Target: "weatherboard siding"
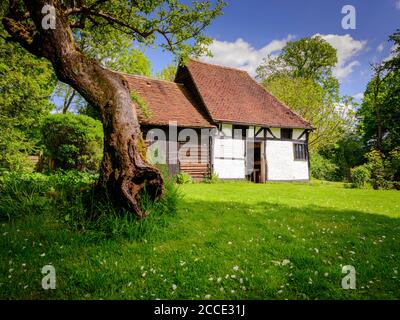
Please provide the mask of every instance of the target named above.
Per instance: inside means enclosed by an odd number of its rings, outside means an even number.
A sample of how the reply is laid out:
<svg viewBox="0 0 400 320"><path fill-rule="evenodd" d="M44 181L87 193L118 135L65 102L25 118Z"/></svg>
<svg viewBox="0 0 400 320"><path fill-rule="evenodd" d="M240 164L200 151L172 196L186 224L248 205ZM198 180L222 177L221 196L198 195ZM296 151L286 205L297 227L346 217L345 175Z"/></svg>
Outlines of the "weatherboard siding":
<svg viewBox="0 0 400 320"><path fill-rule="evenodd" d="M217 137L214 141L214 151L213 153L214 157L213 161L214 167L214 172L222 179L245 179L245 141L243 140L228 138L221 139Z"/></svg>

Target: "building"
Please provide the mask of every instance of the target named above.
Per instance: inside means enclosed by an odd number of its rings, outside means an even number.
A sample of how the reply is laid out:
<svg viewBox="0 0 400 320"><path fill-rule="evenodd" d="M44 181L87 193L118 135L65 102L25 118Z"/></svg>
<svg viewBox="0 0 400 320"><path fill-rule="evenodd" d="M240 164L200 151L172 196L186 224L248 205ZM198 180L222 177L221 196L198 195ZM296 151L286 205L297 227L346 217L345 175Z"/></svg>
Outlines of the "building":
<svg viewBox="0 0 400 320"><path fill-rule="evenodd" d="M214 172L222 179L246 179L261 183L268 181L308 181L309 176L308 138L313 126L270 94L247 73L236 69L190 60L187 66L179 66L174 83L140 76L124 75L131 89L145 103L137 111L144 137L149 141L149 156L152 161L167 164L172 175L182 171L189 173L194 179L202 179Z"/></svg>

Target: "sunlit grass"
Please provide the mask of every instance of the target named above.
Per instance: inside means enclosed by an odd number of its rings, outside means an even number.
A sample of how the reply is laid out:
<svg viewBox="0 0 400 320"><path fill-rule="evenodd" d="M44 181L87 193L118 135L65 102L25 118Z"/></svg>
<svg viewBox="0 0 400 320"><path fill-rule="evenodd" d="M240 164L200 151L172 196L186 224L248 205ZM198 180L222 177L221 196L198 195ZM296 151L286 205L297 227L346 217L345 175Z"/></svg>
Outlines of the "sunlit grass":
<svg viewBox="0 0 400 320"><path fill-rule="evenodd" d="M181 186L183 197L179 204L179 213L167 218L167 223L137 240L129 240L123 237L107 239L98 237L89 232L72 231L55 219L56 213L47 212L41 215L25 214L11 222L2 222L0 229L0 299L99 299L356 299L400 299L399 267L400 263L400 193L396 191L382 191L347 189L341 184L328 184L317 182L312 184L277 184L258 185L247 183L193 184ZM57 273L57 289L46 291L41 288L41 268L48 263L54 265ZM357 273L357 290L346 291L341 288L342 270L343 265L354 265Z"/></svg>

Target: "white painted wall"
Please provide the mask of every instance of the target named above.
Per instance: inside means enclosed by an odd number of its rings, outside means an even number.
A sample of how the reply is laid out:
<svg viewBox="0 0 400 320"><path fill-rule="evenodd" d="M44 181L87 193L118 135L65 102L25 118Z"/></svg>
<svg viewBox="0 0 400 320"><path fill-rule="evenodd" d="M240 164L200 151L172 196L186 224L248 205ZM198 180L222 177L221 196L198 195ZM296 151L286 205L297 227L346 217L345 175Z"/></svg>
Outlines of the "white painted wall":
<svg viewBox="0 0 400 320"><path fill-rule="evenodd" d="M301 135L303 134L304 130L305 129L293 129L293 139L298 140ZM305 133L301 139L299 140L305 141L306 139L306 135Z"/></svg>
<svg viewBox="0 0 400 320"><path fill-rule="evenodd" d="M268 168L268 181L276 181L309 180L308 167L308 161L294 161L294 157L293 142L289 141L278 141L266 140L266 149Z"/></svg>
<svg viewBox="0 0 400 320"><path fill-rule="evenodd" d="M215 159L214 162L214 171L218 176L221 179L245 179L245 167L244 160L235 160L219 159Z"/></svg>
<svg viewBox="0 0 400 320"><path fill-rule="evenodd" d="M226 136L223 140L217 137L214 141L213 150L213 156L214 170L221 179L245 179L246 172L245 169L245 140L228 138L232 136L232 126L229 124L223 124L221 132L219 136ZM293 141L276 141L268 140L266 143L266 154L268 166L268 181L282 181L305 180L309 180L308 161L294 161ZM304 130L302 129L293 129L293 139L298 139ZM281 128L270 128L277 139L281 137ZM306 141L306 134L300 139ZM268 133L267 137L272 138L272 136ZM258 127L252 128L257 131ZM251 138L255 134L250 134Z"/></svg>
<svg viewBox="0 0 400 320"><path fill-rule="evenodd" d="M213 151L214 157L213 161L214 165L214 172L222 179L245 179L245 141L238 139L220 139L218 138L214 140L214 153Z"/></svg>
<svg viewBox="0 0 400 320"><path fill-rule="evenodd" d="M280 130L282 129L278 128L270 128L271 131L275 137L276 138L280 139L281 135L281 131ZM267 133L267 137L269 138L273 138L273 137L268 131Z"/></svg>
<svg viewBox="0 0 400 320"><path fill-rule="evenodd" d="M232 125L228 124L222 124L222 126L220 134L221 134L227 137L232 137Z"/></svg>

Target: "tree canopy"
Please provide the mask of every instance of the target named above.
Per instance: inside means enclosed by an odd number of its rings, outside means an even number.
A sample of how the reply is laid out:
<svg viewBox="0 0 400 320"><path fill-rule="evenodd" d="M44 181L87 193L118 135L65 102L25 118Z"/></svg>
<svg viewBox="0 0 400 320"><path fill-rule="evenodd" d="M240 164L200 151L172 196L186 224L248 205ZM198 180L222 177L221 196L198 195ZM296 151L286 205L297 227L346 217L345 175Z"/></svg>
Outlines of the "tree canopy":
<svg viewBox="0 0 400 320"><path fill-rule="evenodd" d="M38 148L40 140L40 121L54 106L48 101L56 83L56 79L50 64L46 60L40 59L30 54L14 43L7 42L4 38L5 34L4 29L0 26L0 132L0 167L7 170L20 171L29 167L29 162L27 162L27 156L33 154Z"/></svg>
<svg viewBox="0 0 400 320"><path fill-rule="evenodd" d="M374 75L368 84L364 94L363 102L358 112L360 118L359 129L363 137L365 143L370 147L374 147L386 153L400 145L400 48L400 31L398 31L388 38L395 43L391 58L378 65L373 66L374 71Z"/></svg>
<svg viewBox="0 0 400 320"><path fill-rule="evenodd" d="M278 75L287 75L296 78L301 78L312 79L319 82L332 75L332 68L337 64L337 57L336 50L327 42L319 36L317 36L310 38L303 38L297 41L289 41L283 49L280 55L274 58L270 56L263 59L263 62L257 69L258 76L263 79Z"/></svg>

